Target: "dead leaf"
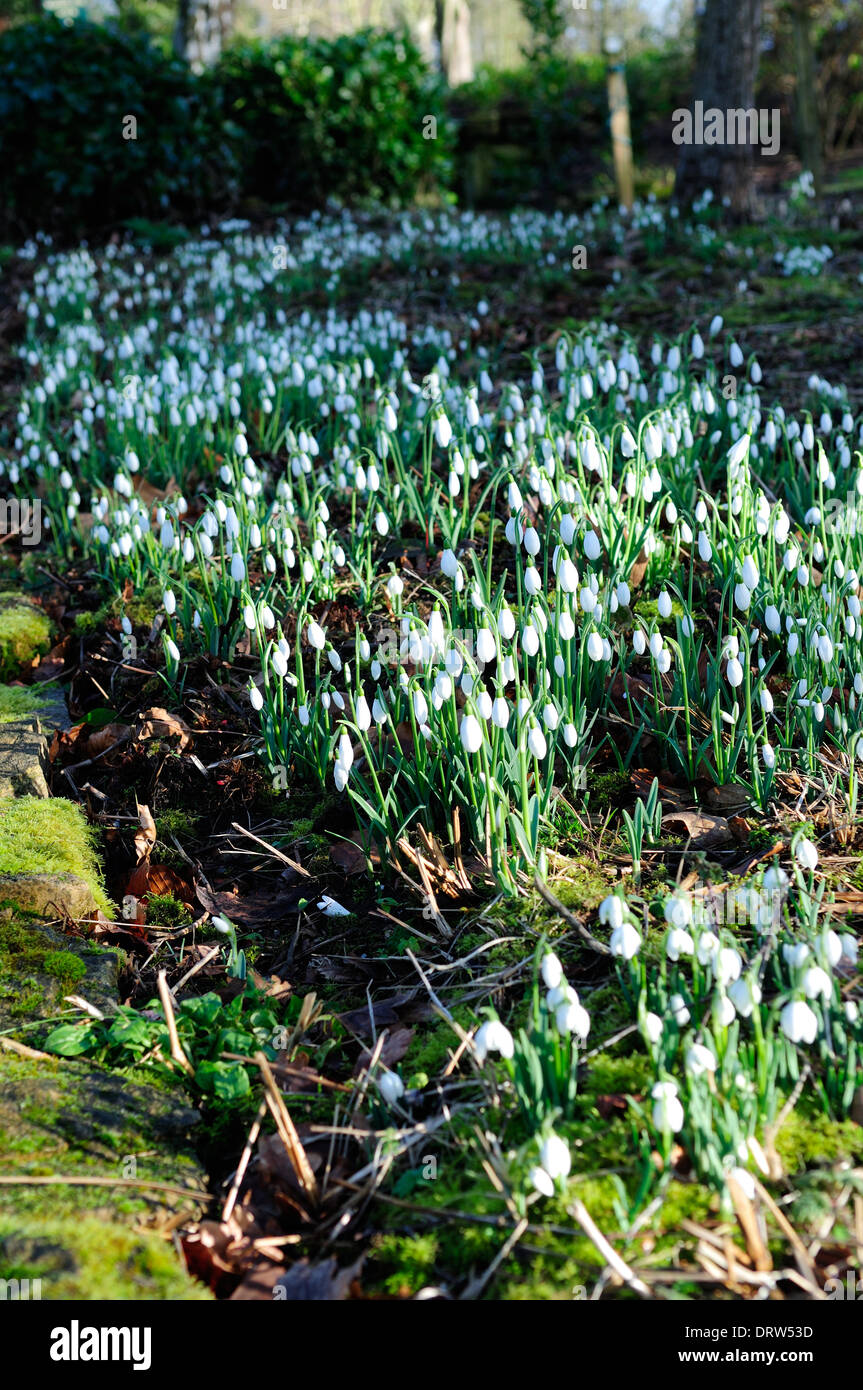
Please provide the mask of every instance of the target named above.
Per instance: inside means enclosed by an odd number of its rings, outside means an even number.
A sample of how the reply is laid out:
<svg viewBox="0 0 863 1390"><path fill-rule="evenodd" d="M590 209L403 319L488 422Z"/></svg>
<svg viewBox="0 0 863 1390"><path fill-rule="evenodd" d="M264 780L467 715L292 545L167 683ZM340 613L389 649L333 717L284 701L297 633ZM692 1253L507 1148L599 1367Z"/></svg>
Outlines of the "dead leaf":
<svg viewBox="0 0 863 1390"><path fill-rule="evenodd" d="M413 1028L398 1025L386 1033L378 1058L380 1065L391 1070L407 1053L414 1034ZM372 1049L364 1048L359 1057L354 1067L354 1075L359 1076L368 1066L372 1053Z"/></svg>
<svg viewBox="0 0 863 1390"><path fill-rule="evenodd" d="M364 1259L362 1254L354 1264L340 1269L335 1256L323 1261L312 1263L303 1257L284 1272L279 1266L273 1266L277 1277L270 1282L270 1271L265 1268L251 1273L231 1296L231 1300L266 1299L274 1302L285 1301L340 1301L351 1297L352 1286L358 1278Z"/></svg>
<svg viewBox="0 0 863 1390"><path fill-rule="evenodd" d="M373 846L368 850L359 839L351 837L335 842L331 849L330 854L332 862L346 874L350 875L366 873L369 858L374 868L380 868L381 860L378 850Z"/></svg>
<svg viewBox="0 0 863 1390"><path fill-rule="evenodd" d="M722 786L711 786L707 792L706 799L711 809L718 812L741 811L749 806L749 798L744 788L733 784L727 784Z"/></svg>
<svg viewBox="0 0 863 1390"><path fill-rule="evenodd" d="M663 815L663 831L687 837L691 842L693 848L714 848L729 842L733 838L727 821L724 817L694 810L675 810Z"/></svg>
<svg viewBox="0 0 863 1390"><path fill-rule="evenodd" d="M135 835L134 840L138 862L147 861L157 838L156 826L148 807L139 803L138 807L139 825L140 829Z"/></svg>
<svg viewBox="0 0 863 1390"><path fill-rule="evenodd" d="M136 730L136 739L142 741L149 739L160 739L178 736L180 740L179 746L180 752L192 743L192 735L188 726L180 716L171 714L162 707L153 707L141 713Z"/></svg>
<svg viewBox="0 0 863 1390"><path fill-rule="evenodd" d="M89 735L83 750L84 757L94 758L105 753L115 745L128 738L132 732L130 726L122 723L109 723Z"/></svg>

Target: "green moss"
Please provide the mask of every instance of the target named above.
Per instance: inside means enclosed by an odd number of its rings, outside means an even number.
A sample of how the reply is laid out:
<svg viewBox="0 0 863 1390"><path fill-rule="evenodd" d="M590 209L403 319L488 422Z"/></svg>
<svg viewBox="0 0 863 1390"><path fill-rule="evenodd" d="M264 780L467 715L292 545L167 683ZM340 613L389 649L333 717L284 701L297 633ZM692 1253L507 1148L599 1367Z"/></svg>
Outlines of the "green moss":
<svg viewBox="0 0 863 1390"><path fill-rule="evenodd" d="M0 804L0 875L70 873L89 883L98 906L107 917L115 917L116 911L105 892L94 848L95 834L76 805L61 798L22 797Z"/></svg>
<svg viewBox="0 0 863 1390"><path fill-rule="evenodd" d="M41 1297L46 1300L209 1301L212 1297L208 1289L189 1275L177 1257L172 1245L154 1232L130 1229L123 1225L94 1217L71 1220L58 1220L48 1217L22 1229L5 1217L0 1217L0 1277L41 1278Z"/></svg>
<svg viewBox="0 0 863 1390"><path fill-rule="evenodd" d="M406 1076L421 1074L433 1079L440 1074L459 1045L459 1037L445 1020L441 1019L426 1028L418 1029L407 1052L402 1070ZM467 1031L476 1021L469 1009L456 1006L451 1012L458 1023Z"/></svg>
<svg viewBox="0 0 863 1390"><path fill-rule="evenodd" d="M807 1114L799 1105L786 1120L775 1140L775 1147L786 1172L792 1175L800 1172L810 1165L829 1164L842 1160L860 1161L863 1156L863 1128L851 1121L837 1122L822 1113Z"/></svg>
<svg viewBox="0 0 863 1390"><path fill-rule="evenodd" d="M75 984L87 975L86 966L80 957L68 951L47 951L42 964L42 968L46 973L55 977L66 985L70 986Z"/></svg>
<svg viewBox="0 0 863 1390"><path fill-rule="evenodd" d="M52 638L52 625L48 616L25 596L13 593L0 595L0 680L17 674L21 667L49 651Z"/></svg>
<svg viewBox="0 0 863 1390"><path fill-rule="evenodd" d="M0 724L22 719L29 715L39 712L50 700L55 691L55 687L36 686L36 687L0 685Z"/></svg>
<svg viewBox="0 0 863 1390"><path fill-rule="evenodd" d="M190 924L192 920L192 916L185 904L180 901L170 894L151 896L147 901L147 919L148 925L157 925L167 929L175 929Z"/></svg>

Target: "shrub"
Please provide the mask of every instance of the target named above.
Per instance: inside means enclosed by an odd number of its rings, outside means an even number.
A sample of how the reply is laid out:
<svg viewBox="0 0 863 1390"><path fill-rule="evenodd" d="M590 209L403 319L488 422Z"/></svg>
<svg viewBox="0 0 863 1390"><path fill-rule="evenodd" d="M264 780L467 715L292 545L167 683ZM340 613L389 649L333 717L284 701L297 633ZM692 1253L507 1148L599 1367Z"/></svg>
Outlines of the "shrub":
<svg viewBox="0 0 863 1390"><path fill-rule="evenodd" d="M270 42L254 41L233 46L202 81L214 92L230 134L238 138L242 164L242 188L245 195L299 207L319 206L329 198L404 204L424 190L438 189L448 181L451 137L442 113L440 90L408 34L365 30L333 39L298 39L290 35ZM439 121L435 139L424 124L428 115Z"/></svg>
<svg viewBox="0 0 863 1390"><path fill-rule="evenodd" d="M11 28L0 36L0 227L6 236L62 227L68 234L105 227L132 216L164 216L167 212L192 213L221 202L230 188L234 161L208 86L197 82L186 65L156 49L145 35L130 35L80 19L67 26L53 17ZM124 120L133 115L137 123L137 139L124 138Z"/></svg>

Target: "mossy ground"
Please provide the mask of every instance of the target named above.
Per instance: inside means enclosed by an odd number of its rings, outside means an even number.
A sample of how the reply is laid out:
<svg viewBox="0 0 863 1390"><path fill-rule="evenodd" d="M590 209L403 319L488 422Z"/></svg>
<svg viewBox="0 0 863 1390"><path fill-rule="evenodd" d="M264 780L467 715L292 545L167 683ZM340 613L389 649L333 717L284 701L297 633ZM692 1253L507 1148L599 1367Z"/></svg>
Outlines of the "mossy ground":
<svg viewBox="0 0 863 1390"><path fill-rule="evenodd" d="M13 686L0 684L0 724L6 723L21 719L33 714L38 714L50 701L54 688L26 686Z"/></svg>
<svg viewBox="0 0 863 1390"><path fill-rule="evenodd" d="M24 595L13 593L0 594L0 680L6 680L19 673L22 667L48 652L51 646L52 624L48 616Z"/></svg>
<svg viewBox="0 0 863 1390"><path fill-rule="evenodd" d="M115 909L105 891L94 845L95 836L77 805L60 798L42 799L35 797L22 797L0 804L0 899L2 899L2 875L70 873L85 881L91 888L97 905L106 916L115 917Z"/></svg>

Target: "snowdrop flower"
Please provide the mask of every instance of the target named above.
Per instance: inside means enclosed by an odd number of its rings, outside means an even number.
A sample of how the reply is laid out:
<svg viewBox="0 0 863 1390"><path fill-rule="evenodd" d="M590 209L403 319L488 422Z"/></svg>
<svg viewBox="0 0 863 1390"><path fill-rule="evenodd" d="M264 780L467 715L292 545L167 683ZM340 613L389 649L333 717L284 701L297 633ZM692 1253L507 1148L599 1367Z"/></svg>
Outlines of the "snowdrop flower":
<svg viewBox="0 0 863 1390"><path fill-rule="evenodd" d="M482 729L475 715L469 713L462 718L460 726L460 735L462 746L467 753L474 754L478 752L482 745L483 739Z"/></svg>
<svg viewBox="0 0 863 1390"><path fill-rule="evenodd" d="M567 1144L556 1134L550 1133L540 1146L540 1164L544 1171L554 1180L565 1179L569 1174L571 1167L571 1156Z"/></svg>
<svg viewBox="0 0 863 1390"><path fill-rule="evenodd" d="M677 1024L682 1028L690 1019L690 1014L685 1000L681 994L675 993L669 999L669 1006L672 1016Z"/></svg>
<svg viewBox="0 0 863 1390"><path fill-rule="evenodd" d="M588 1013L577 1000L562 1002L556 1010L555 1019L558 1031L564 1034L573 1033L582 1040L586 1039L590 1030L590 1019Z"/></svg>
<svg viewBox="0 0 863 1390"><path fill-rule="evenodd" d="M180 662L180 651L173 639L167 636L164 640L165 650L168 656L173 662Z"/></svg>
<svg viewBox="0 0 863 1390"><path fill-rule="evenodd" d="M804 837L798 841L795 850L795 859L802 869L811 871L816 868L819 858L816 846L808 839Z"/></svg>
<svg viewBox="0 0 863 1390"><path fill-rule="evenodd" d="M724 987L740 976L742 965L742 958L734 948L722 947L715 953L712 963L715 975L720 985Z"/></svg>
<svg viewBox="0 0 863 1390"><path fill-rule="evenodd" d="M317 903L317 907L325 916L332 917L349 916L351 912L327 894L323 896Z"/></svg>
<svg viewBox="0 0 863 1390"><path fill-rule="evenodd" d="M540 761L544 759L547 753L547 742L543 733L537 724L530 728L528 735L527 742L528 749L532 756Z"/></svg>
<svg viewBox="0 0 863 1390"><path fill-rule="evenodd" d="M683 956L691 956L694 951L694 943L690 934L682 928L674 927L667 934L665 945L666 953L669 959L676 962Z"/></svg>
<svg viewBox="0 0 863 1390"><path fill-rule="evenodd" d="M644 1030L649 1041L654 1045L659 1041L662 1036L663 1030L663 1024L661 1018L655 1013L649 1011L645 1014L644 1021Z"/></svg>
<svg viewBox="0 0 863 1390"><path fill-rule="evenodd" d="M635 927L629 922L624 921L612 931L609 944L612 955L623 960L631 960L637 953L642 943L642 937Z"/></svg>
<svg viewBox="0 0 863 1390"><path fill-rule="evenodd" d="M400 1076L394 1072L386 1070L377 1078L377 1087L382 1098L387 1105L392 1106L402 1099L405 1093L405 1086Z"/></svg>
<svg viewBox="0 0 863 1390"><path fill-rule="evenodd" d="M843 933L840 938L842 957L848 960L852 965L856 964L858 957L858 943L856 938L849 933Z"/></svg>
<svg viewBox="0 0 863 1390"><path fill-rule="evenodd" d="M242 583L246 577L246 570L244 561L242 556L239 552L235 552L232 557L230 571L232 580L237 583Z"/></svg>
<svg viewBox="0 0 863 1390"><path fill-rule="evenodd" d="M780 1026L787 1037L795 1044L802 1042L810 1044L814 1042L818 1031L818 1022L817 1017L810 1007L804 1002L799 1000L794 1000L785 1005L780 1014Z"/></svg>
<svg viewBox="0 0 863 1390"><path fill-rule="evenodd" d="M253 685L249 689L249 700L252 707L256 712L262 710L264 702L263 697L258 687Z"/></svg>
<svg viewBox="0 0 863 1390"><path fill-rule="evenodd" d="M805 973L802 980L802 988L808 999L815 999L820 996L828 999L832 996L833 986L829 975L821 967L812 966Z"/></svg>
<svg viewBox="0 0 863 1390"><path fill-rule="evenodd" d="M755 979L747 976L741 976L729 985L728 996L737 1012L743 1019L751 1016L754 1006L760 1003L762 995L761 990Z"/></svg>
<svg viewBox="0 0 863 1390"><path fill-rule="evenodd" d="M541 961L541 973L544 984L548 990L557 989L564 977L561 964L556 954L548 951Z"/></svg>
<svg viewBox="0 0 863 1390"><path fill-rule="evenodd" d="M473 1040L475 1054L479 1062L483 1063L489 1053L499 1053L504 1059L511 1059L514 1054L514 1043L511 1033L499 1020L494 1019L487 1021L480 1026Z"/></svg>
<svg viewBox="0 0 863 1390"><path fill-rule="evenodd" d="M599 920L601 924L611 926L614 930L622 925L624 918L624 904L619 895L608 895L599 905Z"/></svg>
<svg viewBox="0 0 863 1390"><path fill-rule="evenodd" d="M678 1089L675 1083L668 1081L655 1083L650 1094L654 1102L652 1115L654 1127L664 1132L678 1133L685 1123L684 1111L678 1097Z"/></svg>
<svg viewBox="0 0 863 1390"><path fill-rule="evenodd" d="M703 1045L697 1043L690 1046L686 1054L686 1068L693 1076L697 1077L706 1073L715 1074L717 1064L716 1059L710 1049Z"/></svg>
<svg viewBox="0 0 863 1390"><path fill-rule="evenodd" d="M590 530L585 534L584 541L584 548L585 554L589 560L594 561L598 560L601 554L601 545L599 539L594 531Z"/></svg>
<svg viewBox="0 0 863 1390"><path fill-rule="evenodd" d="M324 649L326 639L324 631L316 621L312 620L309 624L307 630L307 639L309 643L314 649L319 651Z"/></svg>
<svg viewBox="0 0 863 1390"><path fill-rule="evenodd" d="M742 683L744 675L742 665L736 656L729 658L726 667L726 678L729 685L733 688L738 688Z"/></svg>

